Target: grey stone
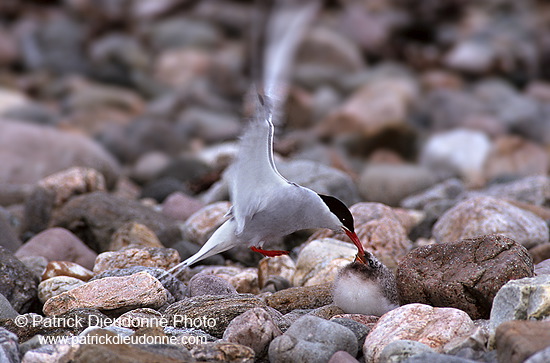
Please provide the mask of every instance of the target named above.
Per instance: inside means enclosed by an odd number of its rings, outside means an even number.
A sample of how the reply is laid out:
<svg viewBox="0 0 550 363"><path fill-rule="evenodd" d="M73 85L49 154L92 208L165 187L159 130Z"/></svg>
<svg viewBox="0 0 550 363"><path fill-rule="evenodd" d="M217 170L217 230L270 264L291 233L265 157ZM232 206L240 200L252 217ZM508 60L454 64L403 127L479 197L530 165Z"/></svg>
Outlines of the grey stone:
<svg viewBox="0 0 550 363"><path fill-rule="evenodd" d="M17 235L15 230L12 226L8 218L8 213L0 213L0 246L4 247L9 251L13 253L20 247L22 243Z"/></svg>
<svg viewBox="0 0 550 363"><path fill-rule="evenodd" d="M2 319L13 318L20 314L13 308L11 304L3 294L0 294L0 319Z"/></svg>
<svg viewBox="0 0 550 363"><path fill-rule="evenodd" d="M424 363L428 362L433 363L475 363L476 361L448 355L436 353L420 353L422 354L415 355L405 360L401 361L401 363Z"/></svg>
<svg viewBox="0 0 550 363"><path fill-rule="evenodd" d="M404 361L408 358L419 354L428 352L435 353L434 350L425 344L416 341L408 340L398 340L392 342L385 347L380 354L379 359L379 363L392 363Z"/></svg>
<svg viewBox="0 0 550 363"><path fill-rule="evenodd" d="M18 344L18 337L13 333L3 328L0 328L0 361L4 363L20 363L20 358Z"/></svg>
<svg viewBox="0 0 550 363"><path fill-rule="evenodd" d="M550 361L550 346L534 354L524 361L524 363L545 363Z"/></svg>
<svg viewBox="0 0 550 363"><path fill-rule="evenodd" d="M354 333L358 341L358 345L360 348L363 344L366 337L371 330L372 329L364 324L358 322L351 319L345 318L331 318L330 321L337 323L349 329Z"/></svg>
<svg viewBox="0 0 550 363"><path fill-rule="evenodd" d="M0 294L4 295L10 303L14 309L20 313L24 313L28 311L37 298L37 290L38 280L32 271L31 271L19 260L4 248L0 247Z"/></svg>
<svg viewBox="0 0 550 363"><path fill-rule="evenodd" d="M206 274L199 273L191 278L188 284L189 297L204 295L230 295L237 294L237 290L226 280L220 277L214 275Z"/></svg>
<svg viewBox="0 0 550 363"><path fill-rule="evenodd" d="M490 319L490 330L489 347L493 347L495 343L495 332L498 326L506 321L515 320L541 320L550 316L550 275L535 276L537 277L519 279L510 281L501 288L494 298Z"/></svg>
<svg viewBox="0 0 550 363"><path fill-rule="evenodd" d="M281 336L274 339L269 346L269 358L270 362L294 362L298 361L319 362L327 362L333 354L341 350L345 351L355 356L358 350L357 339L354 333L350 330L342 325L312 316L304 316L293 323L287 331Z"/></svg>

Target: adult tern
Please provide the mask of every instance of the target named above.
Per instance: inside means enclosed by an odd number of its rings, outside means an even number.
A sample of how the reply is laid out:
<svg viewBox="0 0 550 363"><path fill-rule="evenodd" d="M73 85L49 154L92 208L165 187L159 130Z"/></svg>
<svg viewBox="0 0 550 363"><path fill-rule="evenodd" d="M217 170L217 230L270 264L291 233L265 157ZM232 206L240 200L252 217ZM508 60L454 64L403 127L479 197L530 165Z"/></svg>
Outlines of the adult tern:
<svg viewBox="0 0 550 363"><path fill-rule="evenodd" d="M273 159L273 140L274 128L273 121L277 116L285 91L280 85L282 79L288 77L289 62L306 25L313 17L318 6L316 2L295 2L297 9L284 8L283 13L288 21L282 22L281 18L273 17L268 25L272 34L278 35L270 39L264 54L263 88L252 97L255 108L254 116L244 132L236 158L228 171L229 181L229 189L232 205L228 220L219 227L196 254L169 270L171 274L178 275L183 268L215 254L223 252L237 245L246 245L254 251L270 257L282 255L289 252L276 250L263 250L263 244L302 229L324 228L345 232L357 247L359 260L365 255L362 245L354 230L353 216L347 207L335 197L319 194L312 190L287 180L278 172Z"/></svg>

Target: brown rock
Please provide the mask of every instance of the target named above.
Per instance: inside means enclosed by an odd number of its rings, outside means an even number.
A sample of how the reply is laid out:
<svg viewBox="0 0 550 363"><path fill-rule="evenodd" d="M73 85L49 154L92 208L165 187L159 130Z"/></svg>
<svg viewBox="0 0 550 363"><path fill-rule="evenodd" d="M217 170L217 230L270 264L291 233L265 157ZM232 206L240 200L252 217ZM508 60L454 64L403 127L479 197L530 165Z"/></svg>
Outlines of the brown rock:
<svg viewBox="0 0 550 363"><path fill-rule="evenodd" d="M550 321L532 321L512 320L501 324L496 331L496 345L498 362L519 363L523 362L532 355L541 350L550 346Z"/></svg>
<svg viewBox="0 0 550 363"><path fill-rule="evenodd" d="M225 216L231 205L229 202L217 202L201 209L190 217L188 219L185 224L184 231L184 237L190 241L200 245L204 244L210 236L227 218Z"/></svg>
<svg viewBox="0 0 550 363"><path fill-rule="evenodd" d="M77 195L89 193L96 191L106 191L105 179L104 176L94 169L83 167L72 167L70 168L48 176L38 182L38 187L51 191L55 194L54 207L59 207L72 197Z"/></svg>
<svg viewBox="0 0 550 363"><path fill-rule="evenodd" d="M390 207L377 203L360 203L353 205L350 209L355 219L355 230L364 247L371 252L383 263L390 269L394 269L401 258L410 250L412 243L408 238L406 230L401 223L399 217ZM346 235L327 230L320 230L310 237L310 240L328 237L339 239L351 243Z"/></svg>
<svg viewBox="0 0 550 363"><path fill-rule="evenodd" d="M67 276L79 279L86 282L93 277L93 272L75 263L67 261L52 261L47 264L46 269L42 275L42 281L46 280L53 277L60 276Z"/></svg>
<svg viewBox="0 0 550 363"><path fill-rule="evenodd" d="M43 310L46 315L59 315L72 309L81 308L93 308L104 311L115 310L129 310L141 307L159 308L167 302L167 292L159 281L146 272L140 272L130 276L118 277L108 277L93 281L49 299L44 305Z"/></svg>
<svg viewBox="0 0 550 363"><path fill-rule="evenodd" d="M172 220L160 213L136 201L124 199L104 192L95 192L71 198L56 214L52 220L51 224L69 229L82 238L85 243L95 251L103 252L107 250L112 236L115 231L127 222L134 222L142 224L151 229L165 245L170 245L181 238L179 230Z"/></svg>
<svg viewBox="0 0 550 363"><path fill-rule="evenodd" d="M203 266L200 272L207 274L212 274L221 278L227 281L240 293L253 293L255 294L259 293L258 278L258 272L256 268L243 268L228 266Z"/></svg>
<svg viewBox="0 0 550 363"><path fill-rule="evenodd" d="M533 265L530 257L525 248L511 239L501 235L488 235L472 239L468 239L452 243L443 243L420 247L410 252L399 264L396 278L401 304L416 303L421 303L439 307L452 307L460 309L469 314L472 319L489 318L494 297L501 287L510 280L533 276Z"/></svg>
<svg viewBox="0 0 550 363"><path fill-rule="evenodd" d="M135 266L158 267L167 270L176 265L180 262L179 254L176 250L168 248L157 248L153 247L135 248L130 247L119 251L111 252L105 252L98 255L94 267L94 273L97 274L108 270L117 269Z"/></svg>
<svg viewBox="0 0 550 363"><path fill-rule="evenodd" d="M365 340L363 347L365 362L370 363L377 362L381 352L390 343L397 340L413 340L427 345L437 352L442 352L445 344L459 337L468 336L475 328L474 323L465 312L452 308L436 308L421 304L409 304L397 308L383 315Z"/></svg>
<svg viewBox="0 0 550 363"><path fill-rule="evenodd" d="M253 363L255 357L254 352L251 348L238 344L219 341L217 342L202 344L195 346L191 351L192 356L199 362L208 362L249 363Z"/></svg>
<svg viewBox="0 0 550 363"><path fill-rule="evenodd" d="M63 228L52 228L44 231L35 236L25 243L15 254L18 257L37 255L45 257L50 261L67 261L76 263L86 268L91 269L93 267L97 254L82 242L79 238L69 231Z"/></svg>
<svg viewBox="0 0 550 363"><path fill-rule="evenodd" d="M485 164L485 176L487 180L505 177L520 177L536 175L546 175L548 171L549 159L546 152L541 146L517 136L502 136L494 141L493 145Z"/></svg>
<svg viewBox="0 0 550 363"><path fill-rule="evenodd" d="M253 349L257 358L265 356L270 342L276 337L283 333L274 322L270 315L262 308L255 308L249 310L232 320L227 327L223 335L225 341L236 343L247 346Z"/></svg>
<svg viewBox="0 0 550 363"><path fill-rule="evenodd" d="M259 287L263 288L268 280L272 276L279 276L286 279L286 280L291 281L296 269L294 261L288 255L279 256L270 258L265 258L260 261L258 267L258 279Z"/></svg>
<svg viewBox="0 0 550 363"><path fill-rule="evenodd" d="M117 251L129 246L136 247L158 247L162 248L163 246L155 234L149 228L142 224L134 222L128 222L120 227L113 235L109 247L109 251Z"/></svg>
<svg viewBox="0 0 550 363"><path fill-rule="evenodd" d="M332 303L332 288L331 284L326 284L324 285L320 285L304 287L295 287L279 291L265 297L265 301L268 306L270 306L284 314L288 313L295 309L312 309L327 305Z"/></svg>
<svg viewBox="0 0 550 363"><path fill-rule="evenodd" d="M508 237L528 248L547 242L549 237L549 230L546 222L532 213L514 206L504 200L482 196L468 199L458 204L444 213L433 227L433 235L438 242L449 242L494 233L498 233Z"/></svg>

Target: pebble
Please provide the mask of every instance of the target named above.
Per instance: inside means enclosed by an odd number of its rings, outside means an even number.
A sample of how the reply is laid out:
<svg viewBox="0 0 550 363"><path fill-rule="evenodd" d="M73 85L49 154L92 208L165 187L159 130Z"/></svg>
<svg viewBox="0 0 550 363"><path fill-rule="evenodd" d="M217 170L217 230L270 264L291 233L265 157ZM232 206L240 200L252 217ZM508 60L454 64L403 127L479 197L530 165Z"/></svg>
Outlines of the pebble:
<svg viewBox="0 0 550 363"><path fill-rule="evenodd" d="M408 304L397 308L383 315L365 340L363 347L365 362L377 362L383 349L389 344L398 340L412 340L425 344L437 352L441 352L445 344L456 338L469 335L475 328L474 323L466 313L458 309L433 307L422 304Z"/></svg>
<svg viewBox="0 0 550 363"><path fill-rule="evenodd" d="M157 311L153 309L147 308L138 308L124 313L117 317L113 323L113 326L117 326L131 329L136 330L143 328L162 327L162 314Z"/></svg>
<svg viewBox="0 0 550 363"><path fill-rule="evenodd" d="M62 276L67 276L71 277L76 278L85 282L89 280L93 277L93 272L75 263L66 261L53 261L48 263L45 270L41 276L41 278L43 281L53 277Z"/></svg>
<svg viewBox="0 0 550 363"><path fill-rule="evenodd" d="M381 352L379 356L379 363L386 363L406 361L410 357L423 353L430 352L434 353L434 350L427 345L413 340L396 340L385 346L385 347Z"/></svg>
<svg viewBox="0 0 550 363"><path fill-rule="evenodd" d="M41 280L44 273L48 264L48 260L42 256L23 256L18 258L38 279Z"/></svg>
<svg viewBox="0 0 550 363"><path fill-rule="evenodd" d="M21 246L15 254L17 257L32 256L43 256L49 261L67 261L76 263L88 269L92 269L96 258L97 254L85 244L75 235L70 231L64 228L49 228L38 234Z"/></svg>
<svg viewBox="0 0 550 363"><path fill-rule="evenodd" d="M118 251L128 247L145 247L162 248L163 246L153 231L144 225L136 222L128 222L120 227L112 236L109 248L110 251Z"/></svg>
<svg viewBox="0 0 550 363"><path fill-rule="evenodd" d="M339 318L334 316L330 318L330 321L337 323L351 330L355 335L358 342L358 346L362 346L366 337L371 331L371 327L351 319L345 318Z"/></svg>
<svg viewBox="0 0 550 363"><path fill-rule="evenodd" d="M538 276L539 275L550 275L550 259L547 259L543 261L534 266L534 274Z"/></svg>
<svg viewBox="0 0 550 363"><path fill-rule="evenodd" d="M459 240L497 232L510 238L528 248L548 242L549 236L549 230L545 221L532 213L517 207L503 200L490 197L479 197L469 198L445 212L433 227L433 234L438 242L451 242Z"/></svg>
<svg viewBox="0 0 550 363"><path fill-rule="evenodd" d="M180 232L169 218L136 201L124 199L102 192L95 192L73 198L63 206L52 220L53 225L69 229L73 229L77 236L81 237L91 249L97 252L103 252L107 250L113 233L127 222L134 222L142 224L151 229L165 245L169 245L180 239Z"/></svg>
<svg viewBox="0 0 550 363"><path fill-rule="evenodd" d="M16 231L11 224L9 220L9 214L5 213L0 213L0 246L4 248L13 253L21 246L22 242L17 235ZM0 205L2 204L0 200Z"/></svg>
<svg viewBox="0 0 550 363"><path fill-rule="evenodd" d="M49 316L62 314L72 309L79 308L92 308L105 311L116 310L129 310L140 307L158 308L164 305L167 301L167 295L166 291L160 282L149 274L145 272L139 272L133 275L125 277L108 277L90 282L49 299L44 305L43 310L45 314Z"/></svg>
<svg viewBox="0 0 550 363"><path fill-rule="evenodd" d="M191 351L191 353L194 359L199 362L217 362L240 363L252 363L255 361L255 357L253 349L243 345L229 342L218 341L209 343L196 345Z"/></svg>
<svg viewBox="0 0 550 363"><path fill-rule="evenodd" d="M128 247L122 250L111 252L103 252L97 256L93 271L96 274L109 270L136 266L157 267L167 270L176 265L181 261L178 253L176 250L168 248L148 247L138 248Z"/></svg>
<svg viewBox="0 0 550 363"><path fill-rule="evenodd" d="M328 361L333 354L341 350L348 352L354 357L357 353L358 347L356 335L350 330L342 325L313 316L304 316L293 323L287 331L282 335L274 339L269 346L269 358L270 362L287 362L298 358L307 361Z"/></svg>
<svg viewBox="0 0 550 363"><path fill-rule="evenodd" d="M364 202L353 205L350 209L355 221L355 231L365 249L371 252L385 265L390 269L394 269L397 265L398 261L411 249L412 243L409 239L405 228L402 224L399 215L394 212L391 207L378 203L368 203ZM310 240L328 237L335 238L349 243L355 250L351 256L355 256L357 250L346 235L328 230L319 230L310 237Z"/></svg>
<svg viewBox="0 0 550 363"><path fill-rule="evenodd" d="M20 362L20 354L18 344L18 339L16 335L9 331L3 328L0 328L0 361L7 363L16 363Z"/></svg>
<svg viewBox="0 0 550 363"><path fill-rule="evenodd" d="M400 202L407 197L430 187L437 181L436 177L432 171L424 167L411 164L392 164L374 163L366 166L362 172L358 184L359 192L364 199L373 202L383 203L389 206L399 206Z"/></svg>
<svg viewBox="0 0 550 363"><path fill-rule="evenodd" d="M198 296L203 295L230 295L237 294L237 290L227 280L217 276L203 273L199 273L190 279L188 285L188 292L190 297Z"/></svg>
<svg viewBox="0 0 550 363"><path fill-rule="evenodd" d="M521 363L534 354L546 348L550 347L550 321L533 321L513 320L502 323L498 326L495 333L495 345L499 362Z"/></svg>
<svg viewBox="0 0 550 363"><path fill-rule="evenodd" d="M541 350L534 354L524 361L526 363L544 363L550 360L550 347L548 347Z"/></svg>
<svg viewBox="0 0 550 363"><path fill-rule="evenodd" d="M420 303L441 307L453 307L464 311L469 314L472 319L485 319L489 317L495 296L502 286L511 280L533 276L533 266L531 258L525 248L513 240L502 235L493 234L449 243L440 243L416 248L403 258L398 267L396 278L401 304Z"/></svg>
<svg viewBox="0 0 550 363"><path fill-rule="evenodd" d="M131 173L132 178L138 182L145 184L154 181L164 168L167 167L170 161L170 157L166 153L159 151L150 151L152 152L145 153L139 157L133 166Z"/></svg>
<svg viewBox="0 0 550 363"><path fill-rule="evenodd" d="M204 207L204 203L197 199L180 192L174 192L167 197L162 204L162 213L178 221L184 222L195 213Z"/></svg>
<svg viewBox="0 0 550 363"><path fill-rule="evenodd" d="M535 277L509 281L499 290L494 299L490 317L490 327L489 348L494 348L495 344L495 331L502 323L512 320L542 320L550 315L548 307L550 304L550 275L542 275Z"/></svg>
<svg viewBox="0 0 550 363"><path fill-rule="evenodd" d="M290 281L295 274L296 270L296 265L294 261L291 257L286 255L269 258L265 258L260 261L258 265L258 281L259 287L263 289L271 278L278 277Z"/></svg>
<svg viewBox="0 0 550 363"><path fill-rule="evenodd" d="M330 284L326 284L324 285L318 285L303 287L294 287L282 290L266 296L264 300L267 305L279 311L284 314L287 314L296 309L312 309L324 306L332 302L332 297L331 292L332 288Z"/></svg>
<svg viewBox="0 0 550 363"><path fill-rule="evenodd" d="M488 137L482 132L464 129L458 129L437 134L428 139L422 148L420 158L420 164L438 173L445 177L457 176L461 178L468 184L477 185L483 182L484 170L484 166L488 157L491 147L491 143Z"/></svg>
<svg viewBox="0 0 550 363"><path fill-rule="evenodd" d="M22 363L43 362L56 362L66 360L73 360L75 351L77 350L77 346L74 346L66 344L57 344L55 345L42 345L34 349L27 351L22 358Z"/></svg>
<svg viewBox="0 0 550 363"><path fill-rule="evenodd" d="M34 125L2 119L0 123L0 138L1 152L5 161L0 168L0 182L18 184L34 184L49 175L74 166L88 167L96 170L104 175L108 187L113 186L118 178L120 168L114 158L97 143L86 136L59 130L50 127ZM26 145L34 145L35 149L42 152L28 154L25 150ZM18 169L17 165L35 165L36 167ZM13 170L20 170L15 174Z"/></svg>
<svg viewBox="0 0 550 363"><path fill-rule="evenodd" d="M169 326L200 329L218 338L222 337L225 330L231 321L238 316L250 309L255 308L266 308L265 303L255 296L250 294L239 294L237 295L205 295L197 296L181 300L170 305L164 310L164 316L169 322ZM181 317L187 318L182 321Z"/></svg>
<svg viewBox="0 0 550 363"><path fill-rule="evenodd" d="M204 244L211 235L226 219L225 215L229 211L231 204L228 202L218 202L207 206L206 206L195 213L188 218L183 229L184 238L199 245Z"/></svg>
<svg viewBox="0 0 550 363"><path fill-rule="evenodd" d="M73 277L67 276L55 276L41 282L38 286L38 297L41 303L43 304L49 299L62 293L83 285L85 285L83 281Z"/></svg>
<svg viewBox="0 0 550 363"><path fill-rule="evenodd" d="M267 312L261 308L253 308L234 318L229 324L225 330L223 336L223 340L234 343L237 343L252 348L254 351L256 359L266 356L271 341L282 334L282 332Z"/></svg>
<svg viewBox="0 0 550 363"><path fill-rule="evenodd" d="M13 308L11 304L6 297L2 294L0 294L0 319L4 319L13 318L19 315L17 311Z"/></svg>
<svg viewBox="0 0 550 363"><path fill-rule="evenodd" d="M240 293L250 293L257 294L259 293L258 278L258 270L255 268L242 268L226 266L212 266L210 267L204 267L199 271L209 274L213 274L226 280Z"/></svg>
<svg viewBox="0 0 550 363"><path fill-rule="evenodd" d="M345 265L352 262L357 250L352 244L343 242L332 238L322 238L324 239L313 240L303 247L298 256L296 263L296 270L292 278L293 286L312 286L327 283L331 283L336 277L339 270Z"/></svg>
<svg viewBox="0 0 550 363"><path fill-rule="evenodd" d="M160 281L164 287L172 296L176 300L180 300L187 296L187 287L183 282L177 279L172 274L167 274L165 270L156 267L135 266L124 268L109 270L103 272L95 275L90 281L101 279L105 277L116 277L129 276L139 272L145 271Z"/></svg>
<svg viewBox="0 0 550 363"><path fill-rule="evenodd" d="M4 295L10 303L13 308L20 313L26 313L37 299L37 287L39 280L22 262L4 248L0 247L0 266L2 266L2 272L0 275L0 294Z"/></svg>

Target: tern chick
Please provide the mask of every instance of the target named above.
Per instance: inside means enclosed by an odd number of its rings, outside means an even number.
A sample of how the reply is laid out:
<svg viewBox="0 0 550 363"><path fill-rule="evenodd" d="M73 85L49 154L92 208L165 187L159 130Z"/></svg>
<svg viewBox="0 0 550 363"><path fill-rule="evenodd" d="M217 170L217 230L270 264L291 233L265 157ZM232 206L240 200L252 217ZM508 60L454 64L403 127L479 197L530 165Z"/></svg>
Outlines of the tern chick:
<svg viewBox="0 0 550 363"><path fill-rule="evenodd" d="M347 265L340 271L333 284L333 300L335 304L347 313L352 313L381 316L382 315L398 306L398 297L394 273L370 253L366 252L362 254L358 254L355 261Z"/></svg>

